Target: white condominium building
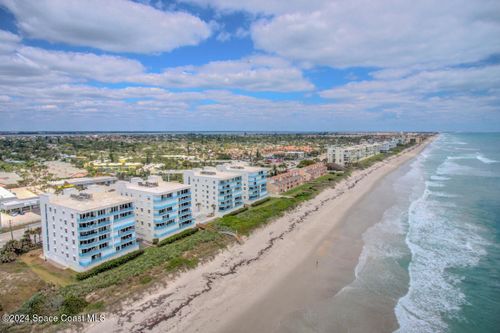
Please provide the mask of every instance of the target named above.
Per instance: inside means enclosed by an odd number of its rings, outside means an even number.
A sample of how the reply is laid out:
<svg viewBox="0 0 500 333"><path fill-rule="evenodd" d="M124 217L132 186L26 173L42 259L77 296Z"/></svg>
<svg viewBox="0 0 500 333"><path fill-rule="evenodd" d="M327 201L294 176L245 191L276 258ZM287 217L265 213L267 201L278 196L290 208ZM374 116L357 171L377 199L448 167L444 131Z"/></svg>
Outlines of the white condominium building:
<svg viewBox="0 0 500 333"><path fill-rule="evenodd" d="M175 233L195 225L195 221L192 215L191 208L191 187L184 184L164 181L158 176L150 176L145 182L140 178L132 178L131 182L120 181L116 183L115 187L120 194L132 200L135 205L136 225L138 238L151 242L155 239L161 240Z"/></svg>
<svg viewBox="0 0 500 333"><path fill-rule="evenodd" d="M352 164L380 153L383 143L375 143L373 144L365 144L350 146L329 146L327 149L327 159L329 163L334 163L343 166Z"/></svg>
<svg viewBox="0 0 500 333"><path fill-rule="evenodd" d="M45 258L58 264L76 271L83 271L110 259L116 258L139 248L136 238L135 229L134 207L132 199L124 197L109 188L93 187L79 193L76 189L68 189L62 194L41 194L40 200L42 223L43 250Z"/></svg>
<svg viewBox="0 0 500 333"><path fill-rule="evenodd" d="M265 168L252 166L241 164L231 164L230 163L217 166L217 170L225 172L237 174L242 176L243 192L243 198L245 203L251 203L259 200L264 198L268 196L267 187L267 174L268 170Z"/></svg>
<svg viewBox="0 0 500 333"><path fill-rule="evenodd" d="M240 208L244 205L243 201L242 176L236 173L221 171L214 168L207 168L203 169L196 169L184 171L183 178L185 184L191 185L192 189L193 201L195 207L195 211L199 213L211 214L212 213L221 216L235 210Z"/></svg>

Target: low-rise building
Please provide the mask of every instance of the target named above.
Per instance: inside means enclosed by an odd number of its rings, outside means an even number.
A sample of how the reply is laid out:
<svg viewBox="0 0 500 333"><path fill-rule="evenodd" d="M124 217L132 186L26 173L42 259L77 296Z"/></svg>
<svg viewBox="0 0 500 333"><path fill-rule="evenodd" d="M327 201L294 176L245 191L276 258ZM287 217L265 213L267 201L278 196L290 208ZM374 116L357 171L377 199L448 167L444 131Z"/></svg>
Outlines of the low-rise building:
<svg viewBox="0 0 500 333"><path fill-rule="evenodd" d="M328 173L327 167L326 167L325 163L321 162L318 162L302 168L298 169L303 178L303 181L310 181L322 176Z"/></svg>
<svg viewBox="0 0 500 333"><path fill-rule="evenodd" d="M54 186L58 186L71 185L76 187L83 188L93 185L109 185L114 184L117 180L117 178L112 176L101 176L97 177L86 177L66 179L49 182L49 185Z"/></svg>
<svg viewBox="0 0 500 333"><path fill-rule="evenodd" d="M215 168L210 168L200 169L196 169L184 171L183 178L184 184L191 185L194 208L195 212L206 214L213 214L221 216L243 207L244 203L243 196L243 177L239 174L231 172L220 171Z"/></svg>
<svg viewBox="0 0 500 333"><path fill-rule="evenodd" d="M260 167L245 165L247 164L228 164L230 163L217 166L217 170L241 175L243 187L243 199L245 203L252 203L268 196L267 187L267 175L268 169Z"/></svg>
<svg viewBox="0 0 500 333"><path fill-rule="evenodd" d="M34 212L35 214L39 214L39 196L31 191L25 187L13 188L8 190L0 186L0 211L5 213L11 215L23 214L27 212Z"/></svg>
<svg viewBox="0 0 500 333"><path fill-rule="evenodd" d="M152 243L155 239L161 240L173 234L195 225L195 220L192 215L191 207L192 205L191 190L191 186L184 184L164 181L158 176L150 176L145 182L140 178L132 178L130 182L121 181L117 182L114 186L120 194L133 200L135 207L137 237Z"/></svg>
<svg viewBox="0 0 500 333"><path fill-rule="evenodd" d="M286 172L269 178L268 181L268 191L273 194L279 194L287 191L303 183L303 176L301 173L300 169L293 169Z"/></svg>
<svg viewBox="0 0 500 333"><path fill-rule="evenodd" d="M67 189L61 194L44 194L40 195L42 224L43 250L44 257L48 260L77 271L83 271L91 268L108 260L116 258L139 248L136 238L133 198L122 196L113 189L98 187L93 187L85 191L79 192L75 189Z"/></svg>

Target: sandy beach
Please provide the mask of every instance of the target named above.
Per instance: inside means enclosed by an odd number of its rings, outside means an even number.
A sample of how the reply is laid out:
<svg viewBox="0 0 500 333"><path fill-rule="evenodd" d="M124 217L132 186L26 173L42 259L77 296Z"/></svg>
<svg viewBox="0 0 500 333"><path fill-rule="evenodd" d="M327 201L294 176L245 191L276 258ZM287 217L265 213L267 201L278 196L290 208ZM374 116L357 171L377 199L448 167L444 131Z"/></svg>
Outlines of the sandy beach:
<svg viewBox="0 0 500 333"><path fill-rule="evenodd" d="M335 188L323 191L317 197L255 232L242 245L236 244L219 254L211 261L180 275L176 279L158 283L146 293L129 298L111 313L106 313L106 321L85 326L86 332L297 332L308 331L307 327L294 327L294 317L305 316L301 310L303 306L326 295L335 295L353 280L354 272L363 244L362 233L378 220L376 207L371 217L361 208L364 199L384 177L420 153L431 140L427 142L376 164L368 169L354 172L351 177L339 183ZM365 331L382 331L396 328L393 316L383 316L375 311L368 311L364 314L372 317L376 325ZM312 285L326 279L329 283L324 286Z"/></svg>

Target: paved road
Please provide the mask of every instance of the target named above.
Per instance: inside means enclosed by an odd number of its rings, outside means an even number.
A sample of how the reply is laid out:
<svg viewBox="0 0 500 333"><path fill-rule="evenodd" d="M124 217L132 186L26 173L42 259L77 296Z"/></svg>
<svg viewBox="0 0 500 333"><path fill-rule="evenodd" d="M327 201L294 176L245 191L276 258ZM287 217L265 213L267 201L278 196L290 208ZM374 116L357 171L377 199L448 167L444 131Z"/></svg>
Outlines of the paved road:
<svg viewBox="0 0 500 333"><path fill-rule="evenodd" d="M40 222L36 223L35 223L27 225L22 228L17 230L13 230L12 234L13 234L14 239L18 239L17 240L21 239L24 233L27 228L35 228L41 226ZM9 230L8 232L0 233L0 247L4 247L3 246L7 241L11 240L11 234Z"/></svg>

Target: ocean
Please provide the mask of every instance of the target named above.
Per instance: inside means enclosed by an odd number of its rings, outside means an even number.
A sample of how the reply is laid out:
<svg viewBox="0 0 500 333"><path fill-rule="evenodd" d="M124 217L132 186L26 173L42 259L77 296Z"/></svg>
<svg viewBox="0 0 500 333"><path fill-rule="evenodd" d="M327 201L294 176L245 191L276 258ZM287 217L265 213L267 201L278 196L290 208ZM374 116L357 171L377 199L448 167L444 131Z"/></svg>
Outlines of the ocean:
<svg viewBox="0 0 500 333"><path fill-rule="evenodd" d="M344 291L344 300L350 299L349 294L363 294L365 300L378 304L395 304L394 312L399 328L395 332L455 332L500 332L500 134L443 133L414 160L400 170L400 176L393 178L392 189L395 199L394 204L385 210L380 221L369 228L363 235L364 244L355 273L356 278Z"/></svg>

